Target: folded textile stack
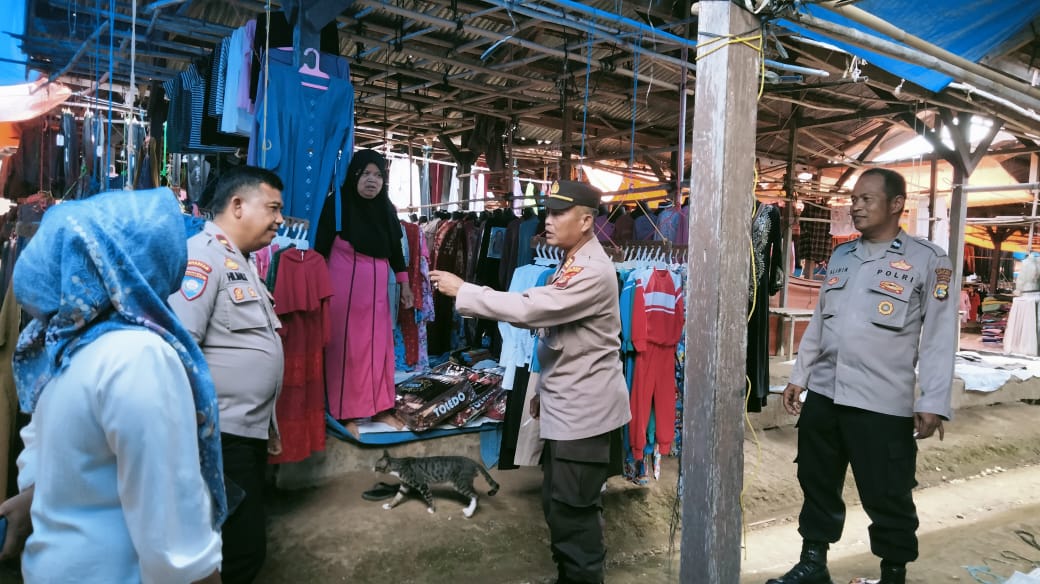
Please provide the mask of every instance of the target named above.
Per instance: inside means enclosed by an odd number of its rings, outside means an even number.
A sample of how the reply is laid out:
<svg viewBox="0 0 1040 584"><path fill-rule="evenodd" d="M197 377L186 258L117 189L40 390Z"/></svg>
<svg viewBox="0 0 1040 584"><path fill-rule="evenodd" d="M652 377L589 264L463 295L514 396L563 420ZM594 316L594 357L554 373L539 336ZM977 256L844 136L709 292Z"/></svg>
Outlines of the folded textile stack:
<svg viewBox="0 0 1040 584"><path fill-rule="evenodd" d="M997 299L993 297L987 297L982 303L981 308L982 312L982 316L979 320L981 326L982 342L996 344L1003 343L1005 330L1007 326L1007 318L1011 303Z"/></svg>

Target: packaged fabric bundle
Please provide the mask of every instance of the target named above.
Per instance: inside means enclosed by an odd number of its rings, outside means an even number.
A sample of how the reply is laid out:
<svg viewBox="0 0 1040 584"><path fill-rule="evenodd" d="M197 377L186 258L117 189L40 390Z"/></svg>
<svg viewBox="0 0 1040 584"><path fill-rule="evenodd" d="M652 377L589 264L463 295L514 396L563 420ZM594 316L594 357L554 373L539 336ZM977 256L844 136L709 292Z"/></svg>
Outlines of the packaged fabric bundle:
<svg viewBox="0 0 1040 584"><path fill-rule="evenodd" d="M476 396L470 377L479 374L467 368L451 363L446 363L427 373L410 379L398 384L395 408L397 417L411 430L418 432L428 430L450 418L468 406Z"/></svg>

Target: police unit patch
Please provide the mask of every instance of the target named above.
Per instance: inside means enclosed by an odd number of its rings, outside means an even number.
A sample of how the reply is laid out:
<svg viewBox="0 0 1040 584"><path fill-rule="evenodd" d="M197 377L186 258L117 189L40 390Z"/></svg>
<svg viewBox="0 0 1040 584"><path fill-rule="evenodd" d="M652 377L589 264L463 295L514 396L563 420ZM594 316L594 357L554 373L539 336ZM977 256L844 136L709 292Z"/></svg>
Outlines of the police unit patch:
<svg viewBox="0 0 1040 584"><path fill-rule="evenodd" d="M180 290L183 297L188 301L192 301L202 295L208 283L208 276L206 273L188 269L185 274Z"/></svg>
<svg viewBox="0 0 1040 584"><path fill-rule="evenodd" d="M211 273L212 269L210 265L200 260L194 259L189 259L187 263L188 268L197 268L207 273Z"/></svg>
<svg viewBox="0 0 1040 584"><path fill-rule="evenodd" d="M894 306L892 302L886 300L879 303L877 307L878 312L882 315L887 316L894 312Z"/></svg>
<svg viewBox="0 0 1040 584"><path fill-rule="evenodd" d="M888 281L882 281L879 285L881 289L897 294L902 294L904 290L904 287L894 282Z"/></svg>
<svg viewBox="0 0 1040 584"><path fill-rule="evenodd" d="M224 263L226 268L233 270L238 270L240 266L237 262L230 258L226 258Z"/></svg>
<svg viewBox="0 0 1040 584"><path fill-rule="evenodd" d="M558 289L565 289L573 277L583 271L583 267L574 266L566 268L562 271L558 279L552 284Z"/></svg>
<svg viewBox="0 0 1040 584"><path fill-rule="evenodd" d="M949 295L949 285L952 275L952 269L946 268L937 268L935 271L936 285L932 295L938 300L945 300Z"/></svg>
<svg viewBox="0 0 1040 584"><path fill-rule="evenodd" d="M834 276L827 280L826 285L830 286L835 284L839 282L840 279L836 276Z"/></svg>
<svg viewBox="0 0 1040 584"><path fill-rule="evenodd" d="M890 262L890 266L895 269L903 271L908 271L912 269L912 265L907 262L903 259L897 260L899 261Z"/></svg>

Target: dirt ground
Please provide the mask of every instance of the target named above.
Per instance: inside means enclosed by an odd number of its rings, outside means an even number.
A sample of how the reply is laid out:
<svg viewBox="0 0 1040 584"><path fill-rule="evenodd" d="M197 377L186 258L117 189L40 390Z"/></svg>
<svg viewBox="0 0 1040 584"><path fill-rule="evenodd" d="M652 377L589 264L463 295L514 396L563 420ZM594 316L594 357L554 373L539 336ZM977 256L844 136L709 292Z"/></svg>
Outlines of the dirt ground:
<svg viewBox="0 0 1040 584"><path fill-rule="evenodd" d="M553 582L555 571L547 547L547 534L539 504L540 471L529 468L511 471L491 471L503 487L496 497L482 496L477 514L467 521L460 513L465 502L444 490L437 491L438 512L431 516L419 500L409 500L390 512L377 503L361 500L360 493L385 476L359 472L314 489L279 492L271 506L268 562L261 582L268 584L290 582L414 583L431 584L455 582L499 584ZM1040 561L1040 549L1027 548L1012 532L1018 527L1040 536L1040 470L1024 468L1040 462L1040 410L1027 404L1007 404L960 411L948 428L945 442L931 440L921 443L918 468L919 493L922 522L922 559L912 566L911 581L917 584L972 580L961 565L983 565L986 558L1000 558L1004 549ZM781 572L797 558L798 541L795 520L801 500L793 465L796 431L790 426L746 435L744 505L748 535L743 582L760 582ZM608 584L679 582L678 551L669 554L670 522L675 501L677 461L671 458L663 465L662 480L643 488L612 478L606 498ZM857 575L874 575L878 561L868 551L863 511L851 505L857 500L850 476L846 491L850 522L843 539L830 553L837 583ZM1015 568L1025 571L1031 564L1002 564L991 561L994 571L1008 577ZM773 549L773 572L768 562L754 560ZM861 528L853 529L853 517L860 517ZM488 488L478 479L479 492Z"/></svg>
<svg viewBox="0 0 1040 584"><path fill-rule="evenodd" d="M486 496L487 487L479 477L476 484L482 495L477 513L468 521L461 513L465 502L446 489L435 490L438 512L430 516L419 499L409 499L392 511L383 510L380 503L364 501L360 494L377 482L393 479L373 472L355 472L316 488L271 492L269 511L269 556L259 584L305 583L414 584L547 584L554 581L555 570L548 551L547 532L540 509L540 471L536 467L510 471L491 470L502 489L495 497ZM962 410L948 427L945 442L931 440L921 443L918 468L922 558L911 566L911 583L999 582L995 579L974 580L962 566L985 566L1006 579L1015 570L1028 571L1040 553L1013 533L1017 529L1040 535L1040 441L1039 408L1019 403ZM760 583L783 572L796 559L799 543L795 522L801 498L795 477L795 428L788 427L748 433L745 443L745 522L747 527L741 584ZM612 478L605 498L608 552L607 584L679 583L679 550L669 551L679 461L666 458L661 480L642 487ZM858 506L850 477L846 492L849 519L843 540L832 548L830 562L836 583L843 584L856 575L876 576L877 559L868 553L865 516ZM0 571L0 583L20 581L11 569Z"/></svg>

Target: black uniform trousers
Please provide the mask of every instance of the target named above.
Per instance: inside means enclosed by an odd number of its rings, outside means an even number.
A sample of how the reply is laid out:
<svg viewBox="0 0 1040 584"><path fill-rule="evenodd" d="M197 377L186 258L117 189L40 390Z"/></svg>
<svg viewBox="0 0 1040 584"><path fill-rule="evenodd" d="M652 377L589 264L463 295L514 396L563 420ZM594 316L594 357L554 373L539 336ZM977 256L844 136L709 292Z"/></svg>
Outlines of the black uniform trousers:
<svg viewBox="0 0 1040 584"><path fill-rule="evenodd" d="M798 478L805 498L799 518L799 532L806 541L834 543L840 539L845 519L845 506L842 495L847 468L851 466L863 507L872 522L869 528L872 554L894 563L909 563L918 557L916 530L919 524L911 491L916 485L915 474L917 447L914 432L913 418L888 415L837 404L831 399L809 390L798 423Z"/></svg>
<svg viewBox="0 0 1040 584"><path fill-rule="evenodd" d="M221 580L225 584L248 584L254 581L266 559L266 520L263 495L267 460L267 440L221 433L224 474L226 481L232 483L227 487L230 506L236 498L241 500L222 527L222 556Z"/></svg>
<svg viewBox="0 0 1040 584"><path fill-rule="evenodd" d="M543 470L542 502L544 515L549 528L552 554L558 569L560 583L599 583L603 581L606 550L604 539L601 490L608 476L611 444L611 432L584 439L563 441L545 440L542 462Z"/></svg>

